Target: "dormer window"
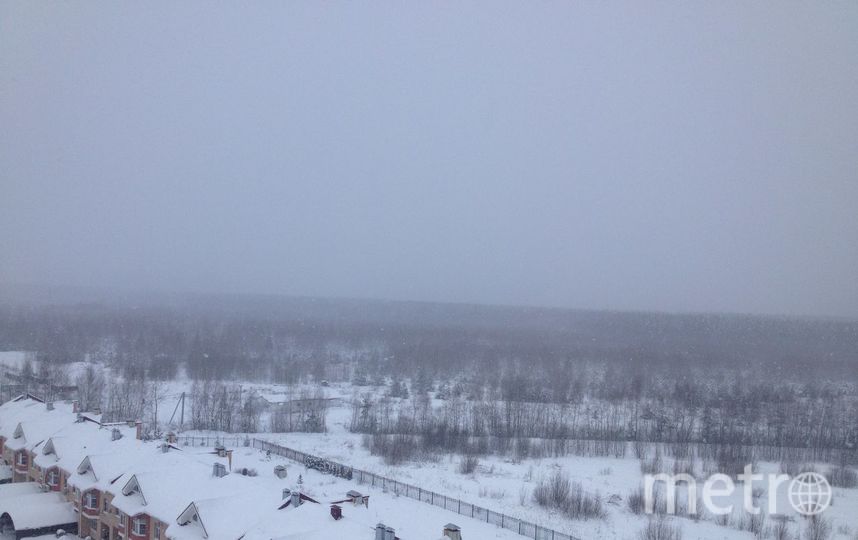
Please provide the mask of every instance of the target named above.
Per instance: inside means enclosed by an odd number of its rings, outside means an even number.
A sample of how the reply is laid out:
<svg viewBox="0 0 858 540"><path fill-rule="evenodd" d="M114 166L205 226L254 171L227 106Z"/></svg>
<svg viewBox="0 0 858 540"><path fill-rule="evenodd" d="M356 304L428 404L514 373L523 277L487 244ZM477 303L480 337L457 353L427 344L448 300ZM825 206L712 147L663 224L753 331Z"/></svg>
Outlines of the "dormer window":
<svg viewBox="0 0 858 540"><path fill-rule="evenodd" d="M95 491L90 491L84 494L84 505L86 509L96 510L98 507L98 496Z"/></svg>
<svg viewBox="0 0 858 540"><path fill-rule="evenodd" d="M139 536L143 536L147 535L148 521L144 518L134 518L132 521L132 529L134 534Z"/></svg>

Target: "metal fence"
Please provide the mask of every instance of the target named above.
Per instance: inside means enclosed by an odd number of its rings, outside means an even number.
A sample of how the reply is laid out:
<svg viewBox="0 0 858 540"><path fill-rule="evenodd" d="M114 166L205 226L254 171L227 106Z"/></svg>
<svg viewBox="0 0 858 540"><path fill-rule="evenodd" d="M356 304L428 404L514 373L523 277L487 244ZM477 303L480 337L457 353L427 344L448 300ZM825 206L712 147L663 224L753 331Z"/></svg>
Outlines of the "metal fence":
<svg viewBox="0 0 858 540"><path fill-rule="evenodd" d="M326 462L330 471L335 475L349 478L361 484L371 485L396 494L407 497L466 516L499 526L535 540L580 540L576 537L556 531L464 501L415 486L407 484L363 470L357 469L316 456L253 437L251 447L304 464Z"/></svg>
<svg viewBox="0 0 858 540"><path fill-rule="evenodd" d="M181 435L177 437L177 443L181 446L215 447L219 444L228 447L252 446L252 439L245 436L202 435L197 435L193 436L187 435Z"/></svg>

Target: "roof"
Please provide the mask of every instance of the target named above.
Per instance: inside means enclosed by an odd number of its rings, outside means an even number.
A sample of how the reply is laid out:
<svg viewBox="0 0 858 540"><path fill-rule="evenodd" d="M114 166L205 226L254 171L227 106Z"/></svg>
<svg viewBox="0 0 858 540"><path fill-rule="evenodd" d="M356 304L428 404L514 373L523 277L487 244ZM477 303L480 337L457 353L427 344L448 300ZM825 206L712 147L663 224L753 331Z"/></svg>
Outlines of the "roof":
<svg viewBox="0 0 858 540"><path fill-rule="evenodd" d="M3 499L10 497L15 497L25 495L41 493L38 485L32 482L23 482L19 483L13 483L0 485L0 505Z"/></svg>
<svg viewBox="0 0 858 540"><path fill-rule="evenodd" d="M362 520L356 519L357 512L345 512L341 520L335 520L330 514L330 509L328 505L304 504L288 512L284 511L269 514L265 519L249 529L242 540L328 540L332 538L374 538L373 532L375 525L370 525L366 519ZM361 517L370 518L366 515Z"/></svg>
<svg viewBox="0 0 858 540"><path fill-rule="evenodd" d="M54 434L40 447L40 451L36 453L35 464L44 468L56 465L70 472L75 470L86 456L92 454L100 454L108 452L124 452L129 446L139 445L139 441L135 441L136 432L135 428L117 427L122 435L121 439L114 441L112 437L113 428L102 427L96 428L90 423L73 423L62 428Z"/></svg>
<svg viewBox="0 0 858 540"><path fill-rule="evenodd" d="M77 466L70 469L71 475L68 482L82 491L94 488L103 490L111 486L125 474L132 470L138 463L143 462L158 451L155 445L147 444L135 439L128 440L125 437L116 442L128 441L126 443L112 448L121 448L121 453L114 450L85 456Z"/></svg>
<svg viewBox="0 0 858 540"><path fill-rule="evenodd" d="M68 502L59 492L40 492L31 494L4 497L0 498L0 516L4 513L9 515L17 531L37 529L48 527L61 527L77 523L77 515L71 502Z"/></svg>
<svg viewBox="0 0 858 540"><path fill-rule="evenodd" d="M72 412L73 406L69 403L54 403L54 409L48 409L46 404L31 398L26 397L0 405L0 436L4 437L6 441L5 446L14 451L25 449L32 451L46 442L46 440L59 431L75 424L78 417L77 413ZM101 417L88 415L89 419L97 422Z"/></svg>
<svg viewBox="0 0 858 540"><path fill-rule="evenodd" d="M210 453L193 453L189 451L172 450L165 453L152 444L146 445L155 452L144 460L139 460L128 469L112 487L111 491L115 494L112 504L124 513L131 515L145 513L167 523L173 523L176 519L188 506L190 501L223 496L246 490L253 485L250 478L235 474L231 474L220 478L213 476L212 467L214 463L222 463L222 459Z"/></svg>

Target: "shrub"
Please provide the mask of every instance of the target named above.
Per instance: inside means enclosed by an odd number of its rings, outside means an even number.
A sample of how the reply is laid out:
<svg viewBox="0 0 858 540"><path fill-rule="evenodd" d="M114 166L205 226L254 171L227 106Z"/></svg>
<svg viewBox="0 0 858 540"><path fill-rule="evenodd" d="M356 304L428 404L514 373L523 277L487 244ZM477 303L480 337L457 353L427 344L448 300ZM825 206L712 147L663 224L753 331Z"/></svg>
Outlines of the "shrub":
<svg viewBox="0 0 858 540"><path fill-rule="evenodd" d="M382 456L385 462L390 465L400 464L416 456L418 449L415 438L409 435L399 434L391 436L379 433L375 433L370 437L365 437L363 440L364 447L368 447L372 455Z"/></svg>
<svg viewBox="0 0 858 540"><path fill-rule="evenodd" d="M830 469L826 475L827 480L833 487L851 488L858 488L858 474L855 470L845 466L842 466Z"/></svg>
<svg viewBox="0 0 858 540"><path fill-rule="evenodd" d="M586 493L580 483L570 481L568 476L558 471L547 480L540 481L534 489L533 494L534 499L540 506L557 509L572 519L599 519L604 517L606 513L600 496Z"/></svg>
<svg viewBox="0 0 858 540"><path fill-rule="evenodd" d="M646 526L638 535L639 540L682 540L682 532L680 527L674 524L671 519L661 516L650 518Z"/></svg>
<svg viewBox="0 0 858 540"><path fill-rule="evenodd" d="M629 493L627 500L628 509L635 515L643 515L646 509L645 500L645 491L642 485L641 487Z"/></svg>
<svg viewBox="0 0 858 540"><path fill-rule="evenodd" d="M464 456L460 461L458 467L458 472L461 474L473 474L476 470L478 466L479 462L478 458L475 456Z"/></svg>
<svg viewBox="0 0 858 540"><path fill-rule="evenodd" d="M653 475L665 472L661 452L657 449L653 457L649 458L642 458L640 464L642 474L649 474Z"/></svg>
<svg viewBox="0 0 858 540"><path fill-rule="evenodd" d="M792 477L795 477L804 472L816 472L815 468L812 464L804 463L797 461L782 461L779 466L781 474L786 474Z"/></svg>
<svg viewBox="0 0 858 540"><path fill-rule="evenodd" d="M818 515L814 515L807 520L804 533L804 540L828 540L832 535L832 528L831 521L827 518Z"/></svg>
<svg viewBox="0 0 858 540"><path fill-rule="evenodd" d="M790 531L787 518L783 516L776 516L774 519L774 523L771 528L771 533L773 540L792 540L792 535Z"/></svg>

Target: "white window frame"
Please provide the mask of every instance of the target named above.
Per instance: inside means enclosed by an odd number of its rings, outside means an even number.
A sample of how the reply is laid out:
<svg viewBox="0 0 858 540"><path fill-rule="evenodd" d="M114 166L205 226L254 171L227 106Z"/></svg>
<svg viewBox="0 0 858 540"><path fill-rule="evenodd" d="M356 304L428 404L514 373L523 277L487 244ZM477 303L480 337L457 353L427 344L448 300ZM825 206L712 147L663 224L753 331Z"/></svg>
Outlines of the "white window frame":
<svg viewBox="0 0 858 540"><path fill-rule="evenodd" d="M55 486L59 485L59 477L60 477L58 469L50 469L46 474L46 483L51 486Z"/></svg>
<svg viewBox="0 0 858 540"><path fill-rule="evenodd" d="M97 494L93 491L88 491L83 495L84 501L84 508L91 510L98 510L98 498ZM92 502L92 505L89 503Z"/></svg>
<svg viewBox="0 0 858 540"><path fill-rule="evenodd" d="M148 534L148 521L144 518L138 518L136 517L132 519L132 531L135 535L140 536L144 536Z"/></svg>
<svg viewBox="0 0 858 540"><path fill-rule="evenodd" d="M21 451L23 452L18 452L16 455L16 464L20 466L23 465L27 465L28 463L26 452Z"/></svg>
<svg viewBox="0 0 858 540"><path fill-rule="evenodd" d="M161 537L161 525L160 521L155 520L154 531L154 539L159 540Z"/></svg>

